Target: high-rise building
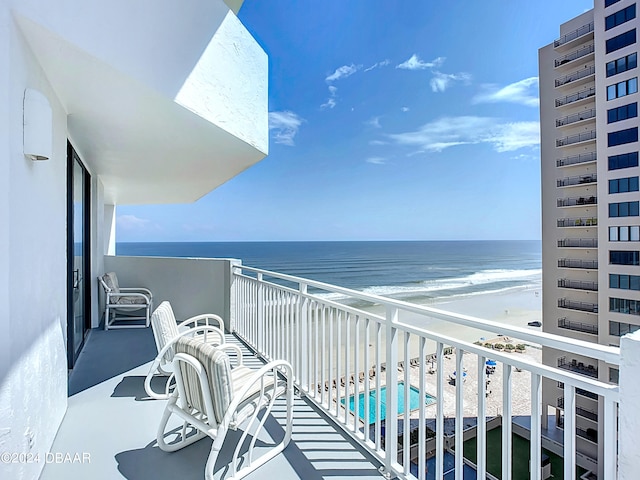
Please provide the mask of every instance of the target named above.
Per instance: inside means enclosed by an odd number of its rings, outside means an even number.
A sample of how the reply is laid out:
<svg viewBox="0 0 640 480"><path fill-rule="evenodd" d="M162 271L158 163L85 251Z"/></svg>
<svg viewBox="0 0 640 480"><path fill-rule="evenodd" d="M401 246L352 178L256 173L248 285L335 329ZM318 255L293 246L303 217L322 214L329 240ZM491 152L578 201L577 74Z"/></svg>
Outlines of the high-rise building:
<svg viewBox="0 0 640 480"><path fill-rule="evenodd" d="M620 336L640 328L640 235L638 139L638 23L636 2L631 0L595 0L593 9L561 25L559 38L539 50L540 108L542 185L543 330L547 332L605 345L619 345ZM575 398L576 463L596 472L603 454L601 436L604 409L597 396L579 389ZM545 347L543 354L544 364L561 367L583 376L618 383L618 369L601 361ZM550 429L563 428L565 400L561 383L546 380L543 386L543 424Z"/></svg>

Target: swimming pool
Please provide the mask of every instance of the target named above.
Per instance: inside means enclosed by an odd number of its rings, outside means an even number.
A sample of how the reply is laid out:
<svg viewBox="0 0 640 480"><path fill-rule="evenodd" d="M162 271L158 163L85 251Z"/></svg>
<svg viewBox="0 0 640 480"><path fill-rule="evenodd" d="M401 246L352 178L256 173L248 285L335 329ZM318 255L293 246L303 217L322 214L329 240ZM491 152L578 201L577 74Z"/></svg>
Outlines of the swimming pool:
<svg viewBox="0 0 640 480"><path fill-rule="evenodd" d="M376 416L376 402L377 390L374 389L369 391L369 405L368 424L375 424ZM418 388L411 386L409 388L409 406L410 410L414 410L420 407L420 393ZM404 414L404 404L405 386L402 381L398 386L397 400L398 404L398 415ZM386 415L386 387L381 387L380 392L380 419L385 421ZM358 404L359 416L361 420L365 421L365 394L361 393L358 397ZM431 405L436 402L436 398L429 394L425 394L425 405ZM349 409L353 414L355 411L355 396L351 395L348 400L349 404ZM342 399L341 401L344 406L346 399Z"/></svg>

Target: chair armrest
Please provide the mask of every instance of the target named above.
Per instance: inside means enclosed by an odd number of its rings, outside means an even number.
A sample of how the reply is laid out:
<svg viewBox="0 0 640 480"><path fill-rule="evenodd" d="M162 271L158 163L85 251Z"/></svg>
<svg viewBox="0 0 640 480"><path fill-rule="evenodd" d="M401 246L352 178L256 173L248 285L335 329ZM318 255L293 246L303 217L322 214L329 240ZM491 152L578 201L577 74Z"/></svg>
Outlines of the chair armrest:
<svg viewBox="0 0 640 480"><path fill-rule="evenodd" d="M228 426L233 418L240 404L246 400L246 396L249 391L255 388L254 385L259 382L271 372L275 377L273 388L275 392L278 372L283 374L285 378L287 386L286 395L293 395L293 376L291 364L284 360L276 360L270 362L259 369L250 377L245 381L245 385L235 394L222 422L223 425ZM265 386L261 385L261 394L264 392Z"/></svg>
<svg viewBox="0 0 640 480"><path fill-rule="evenodd" d="M204 325L211 325L210 320L214 321L218 324L217 327L224 332L224 323L223 319L219 316L215 314L201 314L189 318L185 320L178 324L178 329L189 325L194 324L193 326L197 326L200 322L204 320Z"/></svg>
<svg viewBox="0 0 640 480"><path fill-rule="evenodd" d="M124 292L138 292L147 294L151 299L152 297L152 293L149 289L141 287L136 288L134 287L125 287L127 288L120 287L119 291Z"/></svg>
<svg viewBox="0 0 640 480"><path fill-rule="evenodd" d="M237 365L235 366L242 366L243 364L243 359L242 352L239 346L232 344L224 343L214 348L221 350L233 350L236 355L237 361Z"/></svg>

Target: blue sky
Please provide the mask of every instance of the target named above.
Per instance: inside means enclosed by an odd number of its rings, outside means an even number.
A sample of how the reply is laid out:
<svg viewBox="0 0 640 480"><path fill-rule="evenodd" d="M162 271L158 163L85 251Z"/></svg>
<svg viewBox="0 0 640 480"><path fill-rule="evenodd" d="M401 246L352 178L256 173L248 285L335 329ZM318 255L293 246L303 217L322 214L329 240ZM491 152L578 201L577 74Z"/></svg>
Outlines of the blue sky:
<svg viewBox="0 0 640 480"><path fill-rule="evenodd" d="M591 0L504 0L354 1L246 0L238 16L269 55L270 156L195 203L186 205L118 206L117 241L411 240L540 239L540 173L537 50L559 36L559 24L593 7Z"/></svg>

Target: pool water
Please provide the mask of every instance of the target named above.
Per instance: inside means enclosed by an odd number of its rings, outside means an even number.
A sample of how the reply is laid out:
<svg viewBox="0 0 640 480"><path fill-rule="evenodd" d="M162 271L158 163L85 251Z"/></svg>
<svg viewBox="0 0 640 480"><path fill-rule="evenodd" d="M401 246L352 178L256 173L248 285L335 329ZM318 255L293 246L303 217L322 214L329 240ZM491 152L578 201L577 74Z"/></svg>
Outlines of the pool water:
<svg viewBox="0 0 640 480"><path fill-rule="evenodd" d="M368 424L375 424L376 416L376 402L377 390L374 389L369 391L369 401ZM420 407L420 395L419 390L415 387L409 386L409 406L410 410L414 410ZM405 384L401 382L398 385L397 397L398 407L398 415L403 414L404 408ZM386 387L381 387L380 392L380 419L385 421L386 415ZM358 407L360 419L366 422L365 418L365 394L361 393L358 397ZM435 403L437 398L425 393L424 401L427 406ZM355 411L355 396L353 395L348 398L349 405L349 409L353 414ZM345 399L341 399L342 404L345 404Z"/></svg>

